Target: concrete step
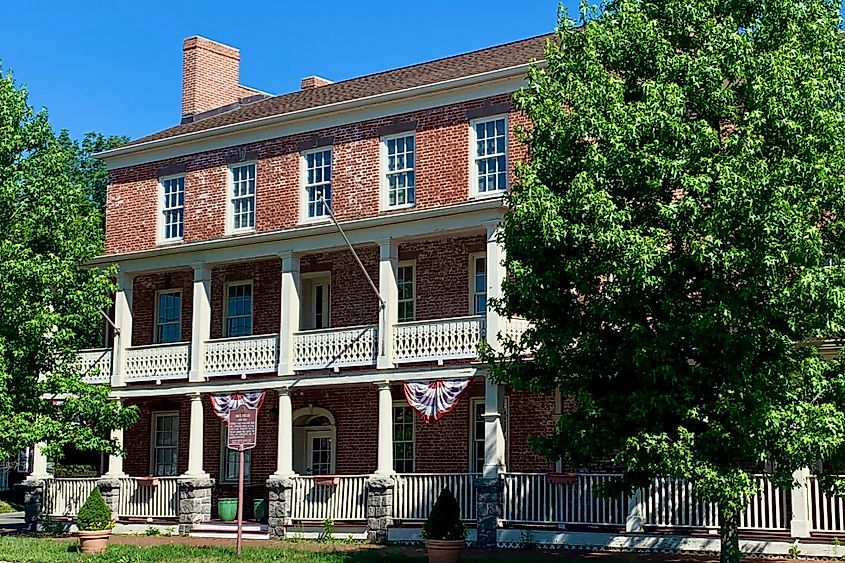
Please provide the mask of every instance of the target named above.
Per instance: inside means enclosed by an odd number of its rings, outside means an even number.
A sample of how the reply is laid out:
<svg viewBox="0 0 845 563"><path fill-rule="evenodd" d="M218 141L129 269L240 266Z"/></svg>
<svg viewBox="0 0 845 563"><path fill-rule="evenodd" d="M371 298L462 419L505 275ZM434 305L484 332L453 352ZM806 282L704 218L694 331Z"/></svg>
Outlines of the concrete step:
<svg viewBox="0 0 845 563"><path fill-rule="evenodd" d="M237 525L234 523L222 522L205 522L207 523L198 524L193 527L189 535L192 537L213 538L226 538L235 539L237 536ZM243 539L270 539L270 534L269 525L251 522L243 524Z"/></svg>

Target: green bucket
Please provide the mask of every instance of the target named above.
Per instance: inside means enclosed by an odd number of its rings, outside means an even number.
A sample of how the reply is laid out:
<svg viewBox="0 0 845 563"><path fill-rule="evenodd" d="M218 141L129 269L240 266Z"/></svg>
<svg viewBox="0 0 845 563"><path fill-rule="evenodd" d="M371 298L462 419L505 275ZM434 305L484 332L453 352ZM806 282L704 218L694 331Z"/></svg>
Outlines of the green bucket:
<svg viewBox="0 0 845 563"><path fill-rule="evenodd" d="M219 518L225 521L233 521L237 518L238 500L235 498L219 498L217 505Z"/></svg>
<svg viewBox="0 0 845 563"><path fill-rule="evenodd" d="M253 499L253 512L255 520L262 523L266 522L268 513L268 504L269 504L267 499Z"/></svg>

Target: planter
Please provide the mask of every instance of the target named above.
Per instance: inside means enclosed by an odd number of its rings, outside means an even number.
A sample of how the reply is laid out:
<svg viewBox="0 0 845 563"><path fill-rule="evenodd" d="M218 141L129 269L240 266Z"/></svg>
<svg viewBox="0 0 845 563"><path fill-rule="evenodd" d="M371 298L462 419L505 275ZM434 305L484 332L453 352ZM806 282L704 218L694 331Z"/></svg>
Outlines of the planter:
<svg viewBox="0 0 845 563"><path fill-rule="evenodd" d="M546 476L547 481L551 484L569 485L573 485L577 483L577 474L574 472L567 472L563 473L547 473Z"/></svg>
<svg viewBox="0 0 845 563"><path fill-rule="evenodd" d="M238 500L235 498L220 498L217 503L218 509L218 515L221 520L229 522L229 521L233 521L237 518Z"/></svg>
<svg viewBox="0 0 845 563"><path fill-rule="evenodd" d="M314 483L319 486L336 486L339 484L340 478L336 476L322 476L318 477L314 477Z"/></svg>
<svg viewBox="0 0 845 563"><path fill-rule="evenodd" d="M111 532L110 530L83 531L81 530L77 532L80 542L80 549L83 554L100 554L105 552Z"/></svg>
<svg viewBox="0 0 845 563"><path fill-rule="evenodd" d="M136 477L135 480L140 486L150 486L154 487L158 486L160 482L158 477Z"/></svg>
<svg viewBox="0 0 845 563"><path fill-rule="evenodd" d="M253 499L253 514L255 520L262 523L266 521L268 513L268 504L269 504L267 499Z"/></svg>
<svg viewBox="0 0 845 563"><path fill-rule="evenodd" d="M426 540L425 543L427 548L429 563L456 563L460 561L462 550L465 544L465 540Z"/></svg>

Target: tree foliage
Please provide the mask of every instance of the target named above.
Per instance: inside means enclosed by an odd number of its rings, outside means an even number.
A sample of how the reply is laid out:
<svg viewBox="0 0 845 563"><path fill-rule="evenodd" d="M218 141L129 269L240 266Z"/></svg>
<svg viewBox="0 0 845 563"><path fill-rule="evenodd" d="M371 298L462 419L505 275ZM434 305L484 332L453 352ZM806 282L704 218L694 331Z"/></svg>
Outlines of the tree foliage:
<svg viewBox="0 0 845 563"><path fill-rule="evenodd" d="M583 14L580 23L561 16L557 37L547 45L547 65L534 67L515 104L530 117L532 128L523 135L531 153L511 191L502 236L509 273L499 310L531 320L533 328L507 350L527 352L530 358L492 357L496 378L519 387L540 390L560 389L576 407L560 417L555 436L534 440L538 450L574 469L608 459L627 470L622 485L630 489L659 474L692 480L698 499L719 502L723 532L723 558L735 557L735 518L756 490L750 474L773 467L774 482L790 488L793 471L824 459L827 471L843 458L845 381L841 359L825 362L813 342L842 335L845 316L845 71L838 2L819 0L612 0Z"/></svg>
<svg viewBox="0 0 845 563"><path fill-rule="evenodd" d="M81 449L117 450L107 437L111 428L124 427L135 420L135 409L122 409L118 403L107 401L109 387L82 384L80 370L73 360L92 328L103 325L100 309L109 307L113 285L108 272L83 268L83 264L102 250L102 218L89 190L98 181L86 177L79 167L78 153L71 150L54 135L44 111L35 113L28 103L25 89L16 87L11 75L0 70L0 265L0 436L0 459L10 458L21 448L46 440L49 445L48 453L58 454L66 443Z"/></svg>

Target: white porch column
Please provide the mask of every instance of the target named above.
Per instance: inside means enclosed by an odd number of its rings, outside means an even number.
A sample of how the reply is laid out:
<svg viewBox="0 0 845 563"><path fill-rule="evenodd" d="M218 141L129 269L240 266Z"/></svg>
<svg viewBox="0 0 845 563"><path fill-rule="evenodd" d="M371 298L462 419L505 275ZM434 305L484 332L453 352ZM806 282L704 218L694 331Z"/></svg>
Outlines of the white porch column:
<svg viewBox="0 0 845 563"><path fill-rule="evenodd" d="M283 478L294 475L293 466L293 421L292 416L293 412L289 387L278 388L279 398L278 430L277 463L277 469L273 477Z"/></svg>
<svg viewBox="0 0 845 563"><path fill-rule="evenodd" d="M198 392L193 392L188 394L190 401L189 449L187 470L183 477L198 478L209 478L208 474L203 469L203 456L204 436L202 395Z"/></svg>
<svg viewBox="0 0 845 563"><path fill-rule="evenodd" d="M499 221L486 223L486 261L487 283L487 299L497 299L502 297L502 284L505 280L506 272L504 264L505 250L496 240L499 230ZM494 311L488 304L486 315L486 338L489 345L495 350L500 351L501 345L497 336L503 330L506 319Z"/></svg>
<svg viewBox="0 0 845 563"><path fill-rule="evenodd" d="M111 386L116 387L125 386L126 364L126 351L132 344L132 309L134 276L124 272L119 272L117 276L118 289L115 298L115 324L117 328L113 346L113 358L111 380Z"/></svg>
<svg viewBox="0 0 845 563"><path fill-rule="evenodd" d="M42 452L47 443L39 442L33 446L33 462L26 480L35 480L48 478L52 477L47 468L47 456Z"/></svg>
<svg viewBox="0 0 845 563"><path fill-rule="evenodd" d="M398 321L398 295L397 280L398 258L398 242L393 239L383 239L378 241L380 252L379 277L379 293L385 303L380 309L379 324L377 369L389 369L394 367L393 360L393 327Z"/></svg>
<svg viewBox="0 0 845 563"><path fill-rule="evenodd" d="M210 339L211 311L211 268L204 264L194 264L193 269L194 276L193 287L192 320L192 333L191 338L189 382L200 382L204 380L205 368L205 348L207 340Z"/></svg>
<svg viewBox="0 0 845 563"><path fill-rule="evenodd" d="M505 440L502 423L504 412L504 390L488 376L485 379L485 461L483 473L485 478L493 478L505 470ZM500 298L502 293L501 286L505 278L504 250L496 240L500 222L485 223L486 234L487 299ZM502 350L497 334L504 329L505 320L488 305L486 315L486 338L489 345L495 350Z"/></svg>
<svg viewBox="0 0 845 563"><path fill-rule="evenodd" d="M281 317L279 343L279 356L278 375L294 375L294 345L293 334L299 330L300 322L300 303L301 287L300 256L289 252L280 255L282 271L281 288ZM280 425L281 423L281 407L280 409Z"/></svg>
<svg viewBox="0 0 845 563"><path fill-rule="evenodd" d="M109 455L108 460L108 469L104 476L109 477L124 477L126 475L123 469L123 457L119 455ZM110 434L111 439L118 443L121 447L125 447L124 438L124 429L113 429Z"/></svg>
<svg viewBox="0 0 845 563"><path fill-rule="evenodd" d="M392 414L393 404L390 383L386 381L375 384L378 386L378 445L377 468L376 473L382 475L388 475L394 473L393 444L393 418Z"/></svg>
<svg viewBox="0 0 845 563"><path fill-rule="evenodd" d="M793 474L794 483L791 492L792 518L790 524L790 528L791 536L797 538L810 536L810 501L808 477L810 476L810 472L809 468L798 469Z"/></svg>

